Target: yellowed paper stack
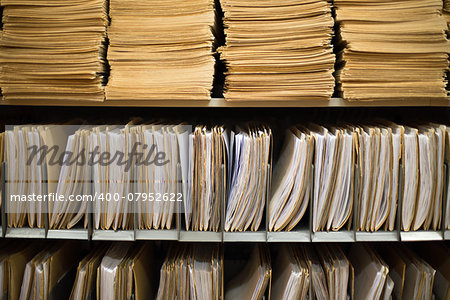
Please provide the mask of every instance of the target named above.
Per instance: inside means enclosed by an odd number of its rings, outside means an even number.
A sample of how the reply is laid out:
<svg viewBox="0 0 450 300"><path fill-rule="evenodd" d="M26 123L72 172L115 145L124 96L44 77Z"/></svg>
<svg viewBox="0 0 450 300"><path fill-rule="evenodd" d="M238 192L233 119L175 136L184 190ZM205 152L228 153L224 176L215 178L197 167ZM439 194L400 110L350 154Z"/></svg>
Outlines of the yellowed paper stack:
<svg viewBox="0 0 450 300"><path fill-rule="evenodd" d="M443 11L444 16L446 19L449 26L450 23L450 1L448 0L444 0L444 4Z"/></svg>
<svg viewBox="0 0 450 300"><path fill-rule="evenodd" d="M102 86L103 76L105 72L105 43L107 20L106 0L69 0L65 1L53 0L2 0L0 4L4 7L3 14L3 30L0 41L0 86L2 90L4 100L81 100L104 101L104 90Z"/></svg>
<svg viewBox="0 0 450 300"><path fill-rule="evenodd" d="M213 79L215 61L213 55L213 50L215 23L215 9L213 0L199 0L177 1L170 0L158 1L131 1L111 0L110 5L110 12L111 22L108 32L110 43L108 51L108 60L111 67L110 77L106 90L106 96L108 100L166 100L171 99L186 100L190 99L201 100L209 100Z"/></svg>
<svg viewBox="0 0 450 300"><path fill-rule="evenodd" d="M221 2L224 13L224 22L226 38L226 46L219 49L221 56L228 68L225 85L225 99L229 101L327 99L331 98L335 82L333 76L335 57L331 46L332 28L334 24L329 3L325 0L289 0L275 1L223 0Z"/></svg>
<svg viewBox="0 0 450 300"><path fill-rule="evenodd" d="M447 96L445 74L448 67L448 54L450 50L450 45L446 35L447 23L442 13L442 0L380 0L358 1L336 0L336 19L340 26L340 43L344 48L340 55L344 64L342 68L337 72L337 76L343 97L349 100L362 100L426 98L442 98Z"/></svg>

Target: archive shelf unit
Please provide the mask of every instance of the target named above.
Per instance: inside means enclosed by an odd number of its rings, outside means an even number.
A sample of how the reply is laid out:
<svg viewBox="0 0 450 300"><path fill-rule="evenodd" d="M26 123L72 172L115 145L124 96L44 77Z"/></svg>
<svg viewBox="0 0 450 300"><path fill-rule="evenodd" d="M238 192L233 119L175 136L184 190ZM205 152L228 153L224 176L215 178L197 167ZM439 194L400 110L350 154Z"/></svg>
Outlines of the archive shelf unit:
<svg viewBox="0 0 450 300"><path fill-rule="evenodd" d="M3 125L28 123L69 119L78 117L85 118L93 125L100 115L120 124L125 119L136 116L144 117L148 119L163 118L178 120L189 117L193 120L226 120L230 119L234 122L253 120L265 121L271 117L281 122L289 119L301 125L311 113L339 118L342 113L348 115L365 113L380 117L401 117L405 120L413 120L417 117L421 116L430 121L448 123L450 115L450 101L446 99L436 100L395 100L379 102L350 102L337 98L327 102L313 100L309 101L281 102L272 101L262 102L227 102L222 99L215 98L210 101L142 101L112 102L107 101L99 103L91 102L22 102L14 103L2 102L0 106L0 116ZM268 232L267 220L261 224L261 230L256 232L226 232L222 229L218 232L188 231L183 228L181 217L177 215L176 228L169 230L144 230L135 228L131 230L94 230L92 224L92 218L89 219L88 228L80 228L65 230L49 230L47 222L45 229L25 228L7 228L5 212L2 208L2 238L58 239L112 241L157 240L188 242L221 242L225 243L254 242L278 243L283 242L357 242L434 241L450 240L450 230L444 230L443 220L439 231L420 231L404 232L400 230L399 219L394 231L364 232L356 231L353 225L347 230L336 232L311 232L312 225L304 224L289 232ZM310 221L312 215L311 210L312 205L309 206L307 215ZM444 191L444 201L443 208L446 207L447 191ZM447 181L450 177L448 165L446 171ZM397 219L401 209L399 205L397 213ZM3 185L6 179L2 178Z"/></svg>

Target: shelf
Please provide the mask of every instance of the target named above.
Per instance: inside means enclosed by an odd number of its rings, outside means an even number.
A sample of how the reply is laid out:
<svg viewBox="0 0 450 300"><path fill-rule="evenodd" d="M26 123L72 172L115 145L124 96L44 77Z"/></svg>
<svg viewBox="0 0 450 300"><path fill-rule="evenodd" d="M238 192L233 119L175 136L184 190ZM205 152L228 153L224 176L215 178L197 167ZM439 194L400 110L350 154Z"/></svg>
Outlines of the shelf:
<svg viewBox="0 0 450 300"><path fill-rule="evenodd" d="M136 240L178 240L178 231L176 230L136 230Z"/></svg>
<svg viewBox="0 0 450 300"><path fill-rule="evenodd" d="M390 232L388 231L380 231L378 232L357 232L355 233L355 237L357 242L374 242L393 241L399 241L399 237L397 232L395 231Z"/></svg>
<svg viewBox="0 0 450 300"><path fill-rule="evenodd" d="M270 242L310 242L311 238L309 230L305 229L307 230L303 230L284 232L267 232L267 241Z"/></svg>
<svg viewBox="0 0 450 300"><path fill-rule="evenodd" d="M89 240L89 233L87 229L68 229L64 230L48 230L47 234L47 238L50 239L60 239L81 240Z"/></svg>
<svg viewBox="0 0 450 300"><path fill-rule="evenodd" d="M443 240L443 236L441 232L429 231L411 231L407 232L401 231L403 232L400 232L401 241L438 241Z"/></svg>
<svg viewBox="0 0 450 300"><path fill-rule="evenodd" d="M92 240L105 241L134 241L135 239L135 235L134 230L120 230L116 231L110 230L94 230L92 236Z"/></svg>
<svg viewBox="0 0 450 300"><path fill-rule="evenodd" d="M7 106L15 105L24 106L70 106L125 107L226 107L230 108L249 107L384 107L407 106L445 106L450 107L450 98L428 99L399 99L368 101L347 101L340 98L333 98L329 101L325 100L309 100L287 101L237 101L229 102L222 98L213 98L209 101L199 100L140 100L118 101L106 101L102 102L88 101L47 100L43 101L26 100L0 101L0 105Z"/></svg>
<svg viewBox="0 0 450 300"><path fill-rule="evenodd" d="M279 243L300 242L304 243L315 242L392 242L401 241L405 242L412 241L435 241L450 240L450 230L444 231L420 231L400 232L396 231L360 232L354 232L353 230L333 231L327 232L323 231L312 233L307 228L302 228L293 231L267 232L263 230L253 232L249 231L245 232L225 232L199 231L190 231L174 229L168 230L93 230L90 237L89 230L80 228L64 230L49 230L34 228L6 228L5 238L48 239L83 240L111 241L159 240L164 241L195 242L262 242Z"/></svg>
<svg viewBox="0 0 450 300"><path fill-rule="evenodd" d="M46 233L45 229L35 228L7 228L5 237L8 238L17 238L38 239L42 239L46 238Z"/></svg>

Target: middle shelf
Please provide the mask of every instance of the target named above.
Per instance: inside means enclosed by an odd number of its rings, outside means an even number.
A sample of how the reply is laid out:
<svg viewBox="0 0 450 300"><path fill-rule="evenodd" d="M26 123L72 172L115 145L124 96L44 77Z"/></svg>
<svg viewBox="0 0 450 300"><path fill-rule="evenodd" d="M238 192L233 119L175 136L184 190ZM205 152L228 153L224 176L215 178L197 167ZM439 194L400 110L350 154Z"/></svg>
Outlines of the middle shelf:
<svg viewBox="0 0 450 300"><path fill-rule="evenodd" d="M234 242L276 242L299 241L326 242L448 240L450 226L449 173L450 131L446 126L433 123L400 125L381 120L359 124L299 125L285 129L283 146L274 151L274 135L270 127L264 124L250 123L233 127L154 123L134 120L127 125L89 125L73 126L51 125L19 125L7 127L4 135L6 159L2 166L2 235L7 238L33 238L97 240L160 240Z"/></svg>

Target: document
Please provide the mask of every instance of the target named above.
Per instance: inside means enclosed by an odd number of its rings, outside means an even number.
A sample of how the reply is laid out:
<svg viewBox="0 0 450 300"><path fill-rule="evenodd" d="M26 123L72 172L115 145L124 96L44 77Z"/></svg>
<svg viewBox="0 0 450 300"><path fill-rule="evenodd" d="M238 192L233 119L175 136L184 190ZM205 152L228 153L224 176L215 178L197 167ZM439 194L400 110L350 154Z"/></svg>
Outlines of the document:
<svg viewBox="0 0 450 300"><path fill-rule="evenodd" d="M73 2L35 1L31 0L23 1L8 0L2 2L4 15L2 33L0 44L0 60L2 67L0 74L0 83L4 100L30 100L39 102L51 100L66 101L104 101L103 83L107 72L107 63L103 58L106 53L106 27L108 23L107 2L102 0L85 0Z"/></svg>
<svg viewBox="0 0 450 300"><path fill-rule="evenodd" d="M332 74L334 70L335 56L332 50L331 41L334 23L330 3L324 0L304 1L281 0L276 2L264 1L252 2L244 0L225 0L220 2L224 15L223 19L225 35L225 45L219 48L220 58L225 61L227 67L224 96L227 101L258 101L273 100L277 101L312 100L329 100L333 94L334 86L334 79Z"/></svg>
<svg viewBox="0 0 450 300"><path fill-rule="evenodd" d="M110 1L109 15L111 19L108 29L109 46L107 56L111 69L110 75L106 89L106 99L111 100L209 100L213 83L215 63L213 54L219 38L214 0L192 0L180 2L174 1L145 2L133 0L126 3L119 0Z"/></svg>
<svg viewBox="0 0 450 300"><path fill-rule="evenodd" d="M334 3L336 10L336 19L340 27L338 41L344 48L341 54L342 62L335 75L341 84L339 89L345 99L352 101L362 100L366 101L379 100L425 98L430 99L447 97L445 74L448 62L446 56L450 47L449 41L446 36L447 22L442 13L443 2L439 0L432 0L424 2L419 0L405 1L381 1L377 0L363 1L351 1L339 0Z"/></svg>

